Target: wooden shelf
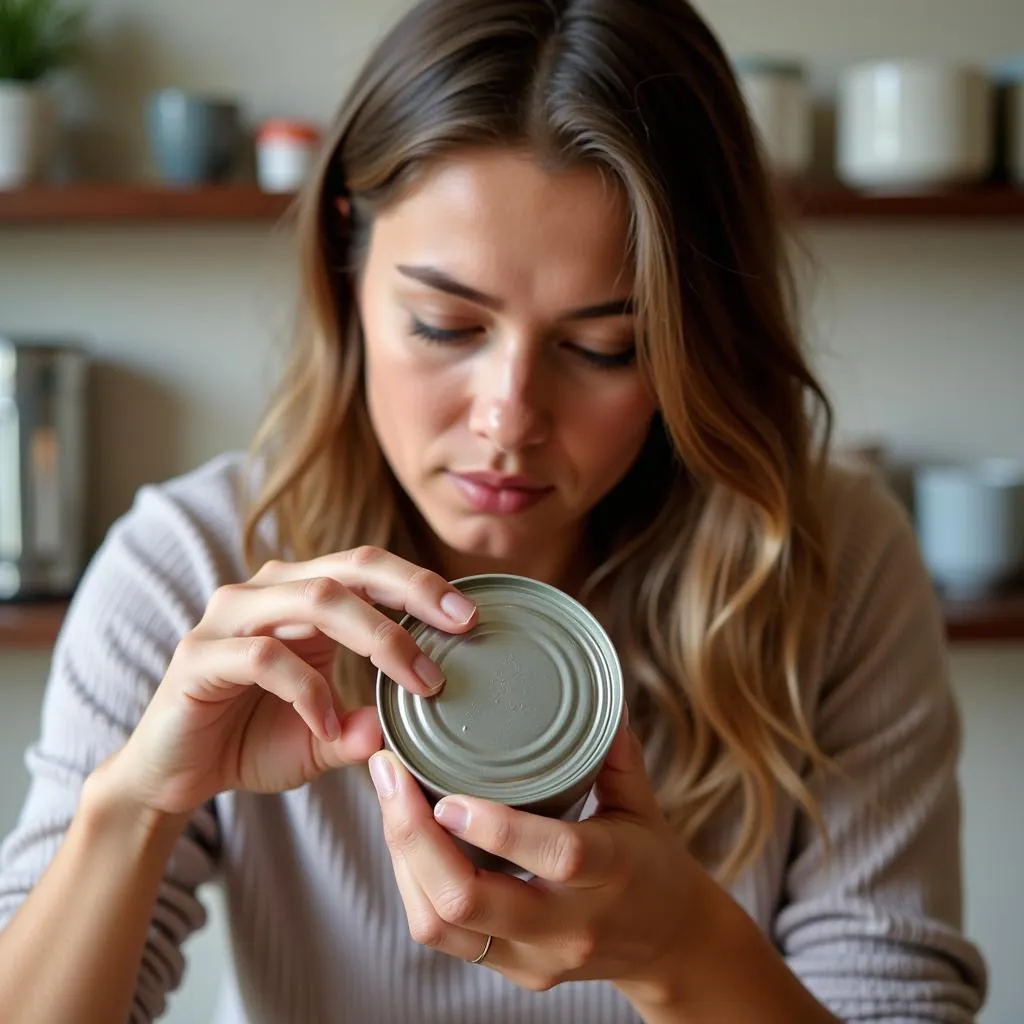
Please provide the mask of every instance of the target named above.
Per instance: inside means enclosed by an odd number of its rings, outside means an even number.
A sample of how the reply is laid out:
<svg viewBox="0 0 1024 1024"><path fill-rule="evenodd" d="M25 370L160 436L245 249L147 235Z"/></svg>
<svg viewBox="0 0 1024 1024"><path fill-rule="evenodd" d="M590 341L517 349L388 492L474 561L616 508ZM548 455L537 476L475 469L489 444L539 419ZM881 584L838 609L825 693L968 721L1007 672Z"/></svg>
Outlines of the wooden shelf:
<svg viewBox="0 0 1024 1024"><path fill-rule="evenodd" d="M1024 188L1005 185L988 185L924 194L890 195L864 193L839 185L809 184L786 188L784 202L800 219L814 221L986 221L991 222L1024 221Z"/></svg>
<svg viewBox="0 0 1024 1024"><path fill-rule="evenodd" d="M68 606L66 601L40 602L0 603L0 650L48 650L53 646Z"/></svg>
<svg viewBox="0 0 1024 1024"><path fill-rule="evenodd" d="M42 185L0 193L0 225L47 226L136 224L141 223L272 222L286 214L293 196L263 193L254 183L179 189L143 184L83 184L62 186ZM794 214L805 221L879 222L922 221L947 221L1024 222L1024 187L989 185L923 195L869 195L832 183L784 186L785 203Z"/></svg>
<svg viewBox="0 0 1024 1024"><path fill-rule="evenodd" d="M1024 593L967 602L943 601L943 607L949 640L955 644L981 642L1024 642ZM67 602L0 603L0 650L44 650L52 647L67 609Z"/></svg>
<svg viewBox="0 0 1024 1024"><path fill-rule="evenodd" d="M59 226L82 224L107 225L155 222L255 222L276 220L284 215L293 199L293 195L269 194L252 185L228 185L186 189L174 189L147 185L109 184L110 185L39 186L0 192L0 225Z"/></svg>
<svg viewBox="0 0 1024 1024"><path fill-rule="evenodd" d="M943 601L943 607L949 638L954 643L997 641L1024 641L1024 592L970 601Z"/></svg>

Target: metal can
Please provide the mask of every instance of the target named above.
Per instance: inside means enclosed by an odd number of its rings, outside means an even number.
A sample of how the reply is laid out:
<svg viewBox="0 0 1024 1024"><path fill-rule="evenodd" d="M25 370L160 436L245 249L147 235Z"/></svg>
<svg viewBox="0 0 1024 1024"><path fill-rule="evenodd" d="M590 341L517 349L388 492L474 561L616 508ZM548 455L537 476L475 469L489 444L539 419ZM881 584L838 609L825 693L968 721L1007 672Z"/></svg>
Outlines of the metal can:
<svg viewBox="0 0 1024 1024"><path fill-rule="evenodd" d="M408 615L401 623L444 673L447 681L439 695L427 698L412 694L378 671L377 704L385 741L420 784L431 802L452 794L472 795L541 815L576 821L618 731L624 698L621 666L612 642L596 618L580 603L555 587L522 576L489 574L458 579L452 584L478 604L478 624L468 634L451 635ZM509 864L460 842L475 864L509 871Z"/></svg>

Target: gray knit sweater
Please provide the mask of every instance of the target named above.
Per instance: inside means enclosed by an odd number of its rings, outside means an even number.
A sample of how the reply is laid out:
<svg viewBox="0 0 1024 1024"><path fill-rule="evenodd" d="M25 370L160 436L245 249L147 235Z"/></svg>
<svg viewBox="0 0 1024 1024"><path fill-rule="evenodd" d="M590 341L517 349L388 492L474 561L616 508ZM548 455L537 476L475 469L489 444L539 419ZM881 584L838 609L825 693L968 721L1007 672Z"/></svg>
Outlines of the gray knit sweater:
<svg viewBox="0 0 1024 1024"><path fill-rule="evenodd" d="M837 532L837 593L816 663L803 680L817 740L847 775L814 784L833 840L829 858L815 830L791 804L781 808L772 843L732 892L812 992L843 1021L968 1023L979 1009L985 986L984 965L961 933L960 822L955 772L959 734L936 605L903 511L870 476L839 469L833 474L831 506ZM629 1005L606 983L572 983L540 995L518 990L497 974L419 947L411 940L384 842L377 803L360 772L342 770L281 796L226 792L196 814L169 863L153 914L131 1020L153 1021L183 974L180 944L206 918L195 888L214 878L224 887L233 951L217 1024L404 1024L610 1024L637 1020ZM53 856L76 809L82 782L96 765L125 741L149 701L180 638L196 623L216 586L245 577L240 548L239 511L242 459L230 453L175 481L141 490L133 509L114 526L78 590L55 651L39 740L26 753L32 784L19 823L0 852L0 927L11 917Z"/></svg>

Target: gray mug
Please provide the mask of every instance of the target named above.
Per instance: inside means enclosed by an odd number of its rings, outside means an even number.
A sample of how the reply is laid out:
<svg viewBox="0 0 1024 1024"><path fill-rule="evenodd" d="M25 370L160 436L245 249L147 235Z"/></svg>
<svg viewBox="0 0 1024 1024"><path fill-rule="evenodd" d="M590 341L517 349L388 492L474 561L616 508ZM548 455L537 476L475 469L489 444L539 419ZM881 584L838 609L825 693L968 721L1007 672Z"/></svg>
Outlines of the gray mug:
<svg viewBox="0 0 1024 1024"><path fill-rule="evenodd" d="M986 459L973 464L927 466L919 469L915 478L915 504L919 541L923 557L935 581L952 597L977 598L1015 579L1024 569L1024 465L1012 459Z"/></svg>
<svg viewBox="0 0 1024 1024"><path fill-rule="evenodd" d="M146 130L151 153L161 178L170 184L191 185L221 181L232 172L238 152L241 135L240 112L236 103L191 95L179 89L168 89L153 94L148 98L146 110Z"/></svg>

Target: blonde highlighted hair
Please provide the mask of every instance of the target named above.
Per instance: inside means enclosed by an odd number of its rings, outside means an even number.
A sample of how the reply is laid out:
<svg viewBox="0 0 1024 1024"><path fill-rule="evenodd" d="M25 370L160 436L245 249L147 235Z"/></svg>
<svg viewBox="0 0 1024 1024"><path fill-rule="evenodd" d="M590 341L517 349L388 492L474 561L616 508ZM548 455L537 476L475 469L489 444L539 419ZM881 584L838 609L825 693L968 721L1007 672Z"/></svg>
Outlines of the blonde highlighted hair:
<svg viewBox="0 0 1024 1024"><path fill-rule="evenodd" d="M296 206L301 265L300 323L282 385L253 445L264 474L246 521L246 552L254 565L269 555L301 559L371 543L417 558L410 526L418 515L385 464L368 417L363 390L362 338L353 295L376 213L414 186L417 173L440 157L471 147L526 147L544 167L591 166L617 183L629 200L640 336L639 358L659 406L646 446L625 479L589 515L596 562L581 596L611 631L637 693L631 721L645 739L667 739L658 792L667 817L696 848L706 827L729 808L741 808L739 831L714 866L726 882L750 866L769 837L783 792L821 824L801 767L824 764L801 705L799 674L804 653L820 626L828 580L826 541L820 509L831 419L829 404L801 354L784 239L757 143L727 58L709 28L685 0L424 0L405 16L374 52L349 92L321 161ZM369 673L351 657L339 664L339 680L349 699L368 700ZM258 526L268 516L277 531L275 545L260 547Z"/></svg>

